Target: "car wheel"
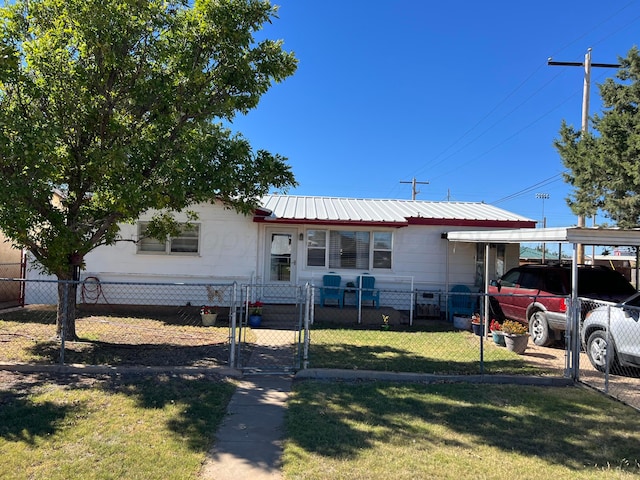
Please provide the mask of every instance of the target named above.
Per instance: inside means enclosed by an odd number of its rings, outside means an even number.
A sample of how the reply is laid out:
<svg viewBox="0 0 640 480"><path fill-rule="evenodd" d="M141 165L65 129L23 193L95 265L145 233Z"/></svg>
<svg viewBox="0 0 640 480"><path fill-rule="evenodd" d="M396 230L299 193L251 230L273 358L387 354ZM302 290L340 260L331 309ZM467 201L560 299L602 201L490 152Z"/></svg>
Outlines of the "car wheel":
<svg viewBox="0 0 640 480"><path fill-rule="evenodd" d="M498 301L495 297L490 297L489 305L490 309L491 319L495 319L501 323L505 320L505 317Z"/></svg>
<svg viewBox="0 0 640 480"><path fill-rule="evenodd" d="M535 311L529 320L529 329L531 337L535 345L542 346L546 346L553 342L551 338L547 321L544 312L540 311Z"/></svg>
<svg viewBox="0 0 640 480"><path fill-rule="evenodd" d="M608 361L610 373L616 370L617 364L616 354L614 345L608 343L606 331L601 330L597 330L589 335L586 347L586 353L593 367L600 371L606 371Z"/></svg>

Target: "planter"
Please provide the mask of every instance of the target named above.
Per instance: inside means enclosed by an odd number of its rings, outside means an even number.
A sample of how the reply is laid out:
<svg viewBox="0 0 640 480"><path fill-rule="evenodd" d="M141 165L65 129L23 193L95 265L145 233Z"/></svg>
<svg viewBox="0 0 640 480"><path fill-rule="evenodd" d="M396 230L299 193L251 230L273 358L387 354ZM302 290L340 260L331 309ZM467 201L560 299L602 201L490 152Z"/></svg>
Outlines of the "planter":
<svg viewBox="0 0 640 480"><path fill-rule="evenodd" d="M461 316L454 316L453 318L453 322L454 328L462 330L470 330L471 328L471 317Z"/></svg>
<svg viewBox="0 0 640 480"><path fill-rule="evenodd" d="M511 334L505 333L504 335L505 345L507 349L521 355L525 352L528 344L529 336L528 334L516 335L518 334Z"/></svg>
<svg viewBox="0 0 640 480"><path fill-rule="evenodd" d="M249 318L249 322L248 320L249 325L253 327L257 327L261 325L262 317L262 315L250 315Z"/></svg>
<svg viewBox="0 0 640 480"><path fill-rule="evenodd" d="M472 323L471 326L474 334L478 336L482 336L484 333L484 325L480 323Z"/></svg>
<svg viewBox="0 0 640 480"><path fill-rule="evenodd" d="M503 332L501 331L491 331L493 340L496 345L505 347L505 337Z"/></svg>
<svg viewBox="0 0 640 480"><path fill-rule="evenodd" d="M216 313L210 314L212 313L208 314L201 314L202 324L205 326L214 326L217 319L218 314Z"/></svg>

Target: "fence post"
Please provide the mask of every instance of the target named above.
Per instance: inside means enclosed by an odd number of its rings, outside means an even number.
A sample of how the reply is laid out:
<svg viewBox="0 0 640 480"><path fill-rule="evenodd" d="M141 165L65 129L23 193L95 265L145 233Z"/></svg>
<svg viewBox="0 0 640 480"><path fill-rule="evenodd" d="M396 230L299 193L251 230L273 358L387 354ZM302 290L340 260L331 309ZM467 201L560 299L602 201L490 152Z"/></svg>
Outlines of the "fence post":
<svg viewBox="0 0 640 480"><path fill-rule="evenodd" d="M237 335L236 324L237 314L236 310L237 290L237 282L233 282L232 289L232 295L230 303L230 337L229 364L230 368L236 368L236 339Z"/></svg>
<svg viewBox="0 0 640 480"><path fill-rule="evenodd" d="M66 335L66 330L68 310L69 284L63 281L62 285L63 289L63 293L61 314L62 318L60 319L61 323L61 331L60 329L61 336L60 359L60 365L64 366L65 343Z"/></svg>
<svg viewBox="0 0 640 480"><path fill-rule="evenodd" d="M310 337L309 333L310 329L309 330L311 312L314 304L314 290L312 286L307 282L305 292L305 308L303 320L304 324L304 331L303 354L302 369L308 369L308 357Z"/></svg>

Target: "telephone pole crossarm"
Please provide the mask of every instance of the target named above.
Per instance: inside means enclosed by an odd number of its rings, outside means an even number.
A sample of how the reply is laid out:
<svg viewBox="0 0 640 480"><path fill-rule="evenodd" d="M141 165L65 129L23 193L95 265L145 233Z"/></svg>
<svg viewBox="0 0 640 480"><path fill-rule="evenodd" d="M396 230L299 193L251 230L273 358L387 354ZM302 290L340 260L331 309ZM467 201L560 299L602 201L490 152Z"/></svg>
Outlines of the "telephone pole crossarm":
<svg viewBox="0 0 640 480"><path fill-rule="evenodd" d="M417 190L416 184L429 184L429 182L427 181L422 181L424 182L417 181L415 177L410 181L400 181L400 183L407 184L411 184L412 186L412 200L416 200L416 195L421 192Z"/></svg>

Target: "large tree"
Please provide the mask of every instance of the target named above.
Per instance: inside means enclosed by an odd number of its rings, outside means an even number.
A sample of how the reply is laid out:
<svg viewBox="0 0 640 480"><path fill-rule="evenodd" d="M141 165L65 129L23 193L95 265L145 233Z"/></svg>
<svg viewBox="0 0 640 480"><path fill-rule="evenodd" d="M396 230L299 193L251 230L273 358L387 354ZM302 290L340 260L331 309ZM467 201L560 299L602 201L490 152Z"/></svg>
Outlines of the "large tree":
<svg viewBox="0 0 640 480"><path fill-rule="evenodd" d="M265 151L254 151L245 139L222 125L257 106L261 96L274 84L293 74L298 64L293 54L283 50L282 41L255 40L255 33L276 16L277 9L264 0L20 0L0 10L2 34L0 41L0 227L16 246L28 249L45 271L63 280L71 280L86 254L97 247L118 241L118 223L131 222L150 209L163 213L154 224L156 236L171 228L170 213L183 210L196 203L219 200L244 213L255 207L257 198L273 187L283 189L296 184L285 158ZM59 301L58 334L64 325L68 338L75 338L75 291L71 291L69 302ZM62 203L51 202L54 190L61 192Z"/></svg>
<svg viewBox="0 0 640 480"><path fill-rule="evenodd" d="M621 66L616 75L616 79L608 79L599 87L603 105L603 113L592 117L593 133L583 133L569 126L563 121L560 132L560 138L554 142L568 171L564 178L575 188L567 201L575 214L582 215L593 215L600 210L619 226L625 228L640 226L640 54L635 46L628 53L627 58L619 58Z"/></svg>

